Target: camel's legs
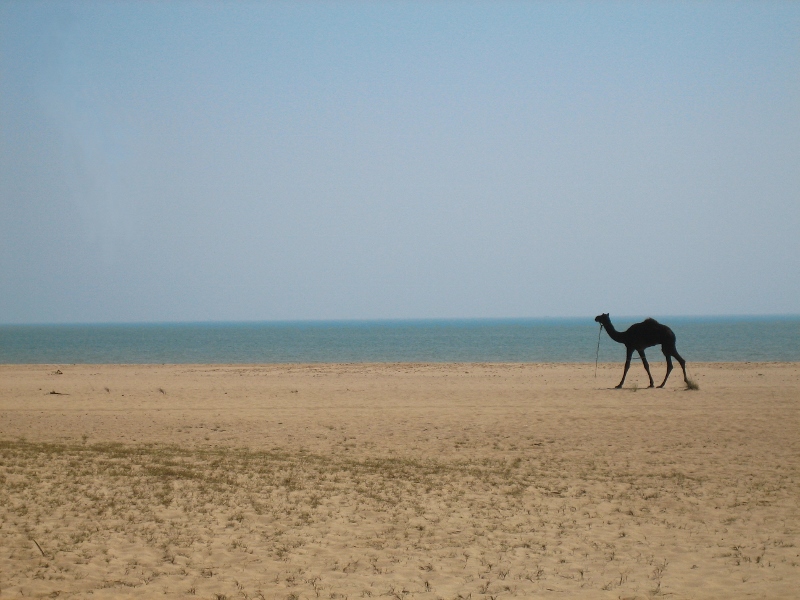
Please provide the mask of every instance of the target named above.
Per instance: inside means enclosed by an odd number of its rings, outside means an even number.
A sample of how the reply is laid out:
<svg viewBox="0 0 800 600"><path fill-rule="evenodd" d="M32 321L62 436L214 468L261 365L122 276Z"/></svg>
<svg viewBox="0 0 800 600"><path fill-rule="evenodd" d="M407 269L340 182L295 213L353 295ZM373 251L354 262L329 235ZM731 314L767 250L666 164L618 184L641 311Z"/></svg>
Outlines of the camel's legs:
<svg viewBox="0 0 800 600"><path fill-rule="evenodd" d="M667 367L665 378L659 388L663 388L673 368L672 359L671 361L670 351L662 347L662 351L666 359Z"/></svg>
<svg viewBox="0 0 800 600"><path fill-rule="evenodd" d="M617 389L622 388L624 382L628 371L630 366L633 350L633 348L626 347L626 353L627 353L625 366L622 378L620 382L616 387Z"/></svg>
<svg viewBox="0 0 800 600"><path fill-rule="evenodd" d="M675 357L681 366L684 376L684 380L688 385L688 379L685 366L686 362L677 352L674 346L669 348L664 348L662 345L662 351L666 358L667 364L667 371L663 382L659 387L663 388L673 368L671 357Z"/></svg>
<svg viewBox="0 0 800 600"><path fill-rule="evenodd" d="M671 351L673 355L678 361L682 368L685 383L689 384L688 383L688 379L686 371L686 361L678 354L676 349L673 347Z"/></svg>
<svg viewBox="0 0 800 600"><path fill-rule="evenodd" d="M650 383L649 387L651 388L654 387L654 382L650 371L649 364L646 358L645 354L643 350L637 350L638 353L642 361L644 367L648 375Z"/></svg>

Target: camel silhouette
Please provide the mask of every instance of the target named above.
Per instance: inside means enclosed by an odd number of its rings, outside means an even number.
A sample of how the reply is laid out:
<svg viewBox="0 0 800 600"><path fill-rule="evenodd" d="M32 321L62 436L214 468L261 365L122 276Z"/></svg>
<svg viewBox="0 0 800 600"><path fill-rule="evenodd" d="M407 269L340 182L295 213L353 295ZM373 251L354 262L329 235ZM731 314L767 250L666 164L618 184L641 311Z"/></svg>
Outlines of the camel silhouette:
<svg viewBox="0 0 800 600"><path fill-rule="evenodd" d="M684 376L684 381L689 384L686 372L686 362L678 353L676 349L676 336L670 328L650 318L630 326L625 332L618 332L611 323L608 312L595 317L595 321L601 324L606 330L611 339L626 346L626 360L622 379L616 388L622 387L626 377L634 350L638 352L650 381L649 387L654 387L654 383L645 354L645 349L660 344L667 363L667 370L663 383L657 387L663 388L673 368L671 357L675 357L681 366Z"/></svg>

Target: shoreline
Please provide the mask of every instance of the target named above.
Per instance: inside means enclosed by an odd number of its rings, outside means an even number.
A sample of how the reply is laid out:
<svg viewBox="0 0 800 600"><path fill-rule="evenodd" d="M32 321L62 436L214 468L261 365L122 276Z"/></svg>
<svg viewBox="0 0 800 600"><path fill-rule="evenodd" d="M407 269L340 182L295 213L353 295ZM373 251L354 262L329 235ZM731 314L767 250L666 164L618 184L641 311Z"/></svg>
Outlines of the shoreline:
<svg viewBox="0 0 800 600"><path fill-rule="evenodd" d="M9 550L0 559L0 587L5 595L131 597L147 593L171 596L295 598L400 596L406 598L508 597L645 598L664 593L676 598L763 597L792 599L800 579L800 506L800 363L689 363L689 374L700 383L699 391L687 391L677 367L664 389L647 389L642 365L633 363L624 389L613 389L622 373L622 362L595 363L395 363L228 365L0 365L0 546ZM665 373L656 363L650 366L657 384Z"/></svg>
<svg viewBox="0 0 800 600"><path fill-rule="evenodd" d="M337 367L370 366L394 366L417 365L446 366L471 365L480 366L528 366L547 365L580 366L595 365L595 361L426 361L419 360L415 361L336 361L254 362L199 362L189 363L177 362L151 363L127 362L108 363L100 362L56 362L30 363L0 362L0 369L7 368L62 367L66 366L79 367L256 367L282 367L325 366ZM800 360L718 360L690 361L686 364L703 365L719 365L726 366L768 364L800 365ZM598 365L624 365L624 351L620 360L611 360L599 361ZM648 358L649 364L665 363L662 354ZM640 359L634 355L631 364L640 363ZM676 361L673 361L676 368L680 368Z"/></svg>

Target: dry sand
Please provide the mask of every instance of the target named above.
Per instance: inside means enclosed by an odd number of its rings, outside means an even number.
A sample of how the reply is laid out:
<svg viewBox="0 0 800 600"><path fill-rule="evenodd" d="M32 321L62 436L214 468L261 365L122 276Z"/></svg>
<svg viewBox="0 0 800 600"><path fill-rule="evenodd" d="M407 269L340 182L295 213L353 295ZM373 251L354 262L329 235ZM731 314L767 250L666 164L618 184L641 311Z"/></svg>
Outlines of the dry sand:
<svg viewBox="0 0 800 600"><path fill-rule="evenodd" d="M621 364L601 365L595 380L594 365L467 365L463 364L206 366L0 365L0 597L94 597L198 596L204 598L472 598L541 597L564 598L800 598L800 364L748 364L689 364L700 391L685 391L678 369L664 390L648 389L642 365L634 364L625 390L609 389L621 376ZM663 366L654 365L654 379L663 378Z"/></svg>

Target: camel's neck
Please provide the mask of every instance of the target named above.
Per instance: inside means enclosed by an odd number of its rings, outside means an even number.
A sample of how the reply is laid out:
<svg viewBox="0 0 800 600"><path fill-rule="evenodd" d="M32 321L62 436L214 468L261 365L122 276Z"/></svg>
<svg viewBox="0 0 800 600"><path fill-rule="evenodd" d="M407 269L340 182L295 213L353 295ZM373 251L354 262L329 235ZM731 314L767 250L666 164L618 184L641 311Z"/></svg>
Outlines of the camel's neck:
<svg viewBox="0 0 800 600"><path fill-rule="evenodd" d="M612 323L609 320L603 324L610 338L615 341L619 343L625 343L623 332L618 332L614 327Z"/></svg>

